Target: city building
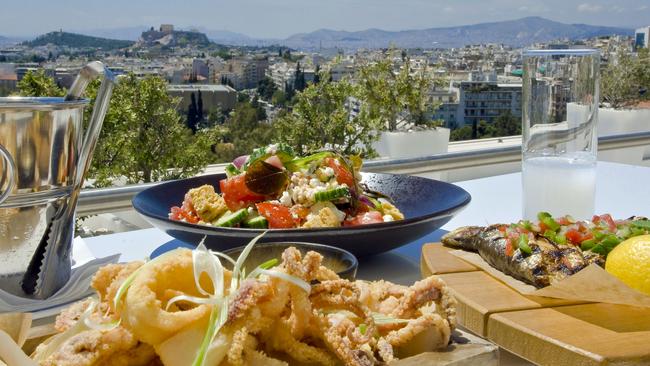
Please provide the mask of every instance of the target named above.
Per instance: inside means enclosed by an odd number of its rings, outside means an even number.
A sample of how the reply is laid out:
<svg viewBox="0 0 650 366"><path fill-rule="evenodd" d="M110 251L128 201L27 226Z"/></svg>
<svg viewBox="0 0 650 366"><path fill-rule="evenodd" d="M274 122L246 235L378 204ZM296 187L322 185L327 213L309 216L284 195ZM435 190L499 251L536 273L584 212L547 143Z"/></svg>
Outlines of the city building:
<svg viewBox="0 0 650 366"><path fill-rule="evenodd" d="M203 84L183 84L179 85L169 85L167 89L169 95L182 98L177 108L180 111L187 111L191 102L191 95L194 94L197 101L200 90L203 107L203 111L206 115L212 110L219 108L223 111L232 110L237 102L237 91L229 86L225 85Z"/></svg>
<svg viewBox="0 0 650 366"><path fill-rule="evenodd" d="M643 27L638 29L637 28L635 32L634 43L634 47L635 49L640 48L646 48L650 47L650 26L646 26L648 27Z"/></svg>
<svg viewBox="0 0 650 366"><path fill-rule="evenodd" d="M522 89L522 84L500 84L490 81L461 81L459 88L459 96L457 113L456 117L457 127L461 127L467 124L477 123L482 120L491 123L499 116L509 111L514 117L521 117Z"/></svg>

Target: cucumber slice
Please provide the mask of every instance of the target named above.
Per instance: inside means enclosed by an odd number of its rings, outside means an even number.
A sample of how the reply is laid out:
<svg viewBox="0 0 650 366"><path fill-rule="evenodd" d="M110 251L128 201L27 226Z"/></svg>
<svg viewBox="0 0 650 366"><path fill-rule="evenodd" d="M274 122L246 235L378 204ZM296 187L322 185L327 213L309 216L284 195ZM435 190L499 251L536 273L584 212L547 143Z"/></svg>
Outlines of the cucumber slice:
<svg viewBox="0 0 650 366"><path fill-rule="evenodd" d="M315 193L314 198L316 202L331 201L343 198L350 198L350 192L349 188L345 187L338 187L333 189L325 191Z"/></svg>
<svg viewBox="0 0 650 366"><path fill-rule="evenodd" d="M242 224L243 227L250 228L266 228L268 227L268 223L267 219L262 216L258 216L248 220L244 221Z"/></svg>
<svg viewBox="0 0 650 366"><path fill-rule="evenodd" d="M228 164L225 168L225 171L228 178L241 174L241 171L232 164Z"/></svg>
<svg viewBox="0 0 650 366"><path fill-rule="evenodd" d="M232 227L237 224L244 220L248 214L248 210L244 208L236 211L234 213L229 211L216 220L213 225L219 227Z"/></svg>

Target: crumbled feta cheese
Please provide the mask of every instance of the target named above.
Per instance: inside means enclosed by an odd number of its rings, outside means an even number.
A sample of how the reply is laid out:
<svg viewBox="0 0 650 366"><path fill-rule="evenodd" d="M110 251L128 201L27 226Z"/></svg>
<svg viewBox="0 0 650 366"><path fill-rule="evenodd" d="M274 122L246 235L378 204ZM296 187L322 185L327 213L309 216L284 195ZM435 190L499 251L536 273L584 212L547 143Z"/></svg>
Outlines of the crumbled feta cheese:
<svg viewBox="0 0 650 366"><path fill-rule="evenodd" d="M292 201L291 197L287 191L284 191L281 196L279 200L281 204L285 206L290 207L292 206Z"/></svg>
<svg viewBox="0 0 650 366"><path fill-rule="evenodd" d="M324 167L322 168L321 169L324 176L330 177L334 175L334 170L330 167Z"/></svg>
<svg viewBox="0 0 650 366"><path fill-rule="evenodd" d="M383 217L383 221L385 222L389 222L394 221L394 220L393 216L389 215L384 215Z"/></svg>

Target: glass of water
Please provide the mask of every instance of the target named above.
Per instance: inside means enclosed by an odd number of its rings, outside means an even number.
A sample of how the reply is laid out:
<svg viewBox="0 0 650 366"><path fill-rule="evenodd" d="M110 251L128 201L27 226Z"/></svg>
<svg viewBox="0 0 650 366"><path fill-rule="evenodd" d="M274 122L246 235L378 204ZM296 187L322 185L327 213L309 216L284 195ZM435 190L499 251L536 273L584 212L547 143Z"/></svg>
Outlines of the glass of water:
<svg viewBox="0 0 650 366"><path fill-rule="evenodd" d="M597 151L597 128L599 97L599 72L600 56L598 50L588 49L567 49L563 50L527 50L523 52L522 149L523 217L529 220L535 219L539 211L546 211L555 216L570 215L577 219L588 219L594 214Z"/></svg>

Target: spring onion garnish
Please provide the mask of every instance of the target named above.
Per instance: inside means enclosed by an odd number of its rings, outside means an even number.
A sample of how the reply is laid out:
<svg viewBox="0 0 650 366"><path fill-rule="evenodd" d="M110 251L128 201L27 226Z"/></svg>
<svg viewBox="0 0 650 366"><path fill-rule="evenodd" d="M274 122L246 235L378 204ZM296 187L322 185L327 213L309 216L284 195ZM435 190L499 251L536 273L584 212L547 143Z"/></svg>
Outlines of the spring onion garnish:
<svg viewBox="0 0 650 366"><path fill-rule="evenodd" d="M301 279L283 272L275 270L270 270L260 269L260 274L269 276L270 277L275 277L284 280L293 284L299 287L309 294L311 290L311 285L305 281Z"/></svg>
<svg viewBox="0 0 650 366"><path fill-rule="evenodd" d="M367 325L365 323L361 323L359 326L359 330L362 335L366 335L365 334L367 330Z"/></svg>
<svg viewBox="0 0 650 366"><path fill-rule="evenodd" d="M28 357L24 352L6 332L0 330L0 358L9 365L16 366L39 366L38 362Z"/></svg>
<svg viewBox="0 0 650 366"><path fill-rule="evenodd" d="M108 331L114 329L120 325L121 319L114 320L104 323L98 323L91 319L89 315L83 319L83 321L86 326L91 329L103 331ZM86 310L87 314L92 314L97 304L93 300Z"/></svg>
<svg viewBox="0 0 650 366"><path fill-rule="evenodd" d="M379 325L382 324L388 324L407 323L411 320L407 319L404 319L394 318L387 315L376 312L372 312L371 315L375 324Z"/></svg>
<svg viewBox="0 0 650 366"><path fill-rule="evenodd" d="M234 294L240 284L239 281L241 274L241 269L245 260L248 256L254 246L262 236L266 234L266 230L249 242L245 247L237 260L233 269L231 281L230 286L230 293Z"/></svg>
<svg viewBox="0 0 650 366"><path fill-rule="evenodd" d="M59 349L60 349L64 342L65 342L72 337L80 333L89 329L86 321L92 313L95 307L95 303L93 301L82 314L77 322L69 328L63 332L54 336L47 341L45 348L41 352L37 352L35 359L39 363L44 361L52 354Z"/></svg>

